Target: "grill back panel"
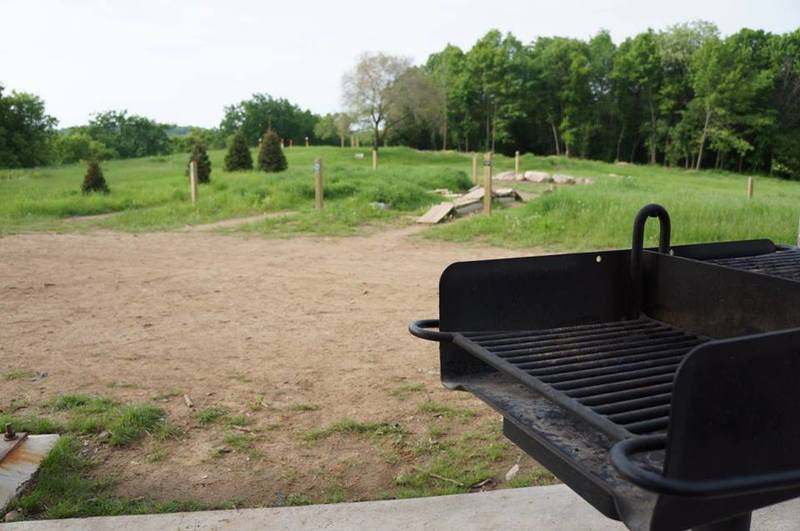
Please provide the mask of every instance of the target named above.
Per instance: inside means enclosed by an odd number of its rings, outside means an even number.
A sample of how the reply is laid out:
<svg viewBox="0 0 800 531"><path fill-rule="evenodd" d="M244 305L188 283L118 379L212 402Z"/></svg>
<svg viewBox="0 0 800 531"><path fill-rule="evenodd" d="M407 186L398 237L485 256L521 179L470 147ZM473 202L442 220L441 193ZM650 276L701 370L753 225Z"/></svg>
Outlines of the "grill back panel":
<svg viewBox="0 0 800 531"><path fill-rule="evenodd" d="M717 338L726 338L797 327L800 322L800 282L793 282L780 278L758 275L709 263L645 251L643 256L644 272L644 311L648 316L700 335Z"/></svg>

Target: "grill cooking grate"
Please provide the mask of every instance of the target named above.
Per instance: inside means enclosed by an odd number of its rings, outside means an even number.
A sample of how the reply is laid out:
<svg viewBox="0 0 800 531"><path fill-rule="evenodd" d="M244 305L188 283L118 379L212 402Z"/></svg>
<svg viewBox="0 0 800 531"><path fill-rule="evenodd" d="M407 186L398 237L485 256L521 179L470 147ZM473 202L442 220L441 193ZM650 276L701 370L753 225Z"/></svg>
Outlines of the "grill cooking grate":
<svg viewBox="0 0 800 531"><path fill-rule="evenodd" d="M673 380L679 364L692 348L709 339L688 333L659 321L644 317L639 319L532 331L498 332L463 332L455 342L490 364L578 413L602 418L601 424L612 423L628 433L637 435L663 433L667 429Z"/></svg>
<svg viewBox="0 0 800 531"><path fill-rule="evenodd" d="M800 281L800 249L790 249L754 256L725 258L709 260L710 262L742 270L799 281Z"/></svg>

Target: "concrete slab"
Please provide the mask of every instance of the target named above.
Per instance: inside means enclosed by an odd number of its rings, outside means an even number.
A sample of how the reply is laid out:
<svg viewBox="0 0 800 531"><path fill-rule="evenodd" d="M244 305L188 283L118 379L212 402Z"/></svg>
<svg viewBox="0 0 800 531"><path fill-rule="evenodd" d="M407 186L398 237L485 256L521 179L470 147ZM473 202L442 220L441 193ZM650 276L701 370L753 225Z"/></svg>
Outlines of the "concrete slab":
<svg viewBox="0 0 800 531"><path fill-rule="evenodd" d="M0 509L5 508L9 501L31 480L38 469L40 463L55 444L59 437L56 433L45 435L30 435L18 446L6 456L0 464Z"/></svg>
<svg viewBox="0 0 800 531"><path fill-rule="evenodd" d="M563 484L554 486L501 490L490 492L439 497L298 507L250 509L235 511L219 511L30 522L8 524L3 528L10 531L67 530L99 531L104 530L124 531L189 530L319 530L395 530L400 531L435 530L572 531L624 531L624 526L603 516ZM753 531L800 531L800 499L754 513Z"/></svg>

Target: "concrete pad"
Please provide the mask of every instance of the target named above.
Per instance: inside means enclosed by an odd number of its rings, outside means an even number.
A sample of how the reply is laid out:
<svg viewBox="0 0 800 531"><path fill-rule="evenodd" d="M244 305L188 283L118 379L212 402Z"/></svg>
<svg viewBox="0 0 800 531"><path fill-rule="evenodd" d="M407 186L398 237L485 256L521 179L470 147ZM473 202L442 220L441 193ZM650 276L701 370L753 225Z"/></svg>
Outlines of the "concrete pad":
<svg viewBox="0 0 800 531"><path fill-rule="evenodd" d="M400 531L435 530L572 531L622 531L626 528L620 523L607 519L563 484L553 486L500 490L482 493L412 499L281 508L246 509L237 511L219 511L30 522L8 524L3 528L15 531L22 530L151 531L167 529L180 530L315 530L395 530ZM753 531L800 531L800 499L754 513Z"/></svg>
<svg viewBox="0 0 800 531"><path fill-rule="evenodd" d="M59 437L56 433L45 435L30 435L18 446L4 458L0 465L0 509L5 508L8 503L33 477L43 459L55 444Z"/></svg>

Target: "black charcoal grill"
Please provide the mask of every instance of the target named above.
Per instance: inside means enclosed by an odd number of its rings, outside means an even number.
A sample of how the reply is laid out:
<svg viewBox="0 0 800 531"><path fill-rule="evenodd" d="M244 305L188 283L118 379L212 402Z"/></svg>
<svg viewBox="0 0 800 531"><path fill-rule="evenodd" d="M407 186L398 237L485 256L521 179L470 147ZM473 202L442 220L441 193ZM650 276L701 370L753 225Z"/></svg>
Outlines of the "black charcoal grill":
<svg viewBox="0 0 800 531"><path fill-rule="evenodd" d="M446 386L471 392L504 415L504 434L607 516L624 522L631 530L749 530L750 511L800 495L800 328L800 251L762 240L670 247L670 218L662 207L650 204L635 217L632 251L624 250L457 263L447 268L440 279L440 320L415 321L409 328L415 336L439 342L442 379ZM643 249L644 225L648 217L659 217L661 229L659 249Z"/></svg>

